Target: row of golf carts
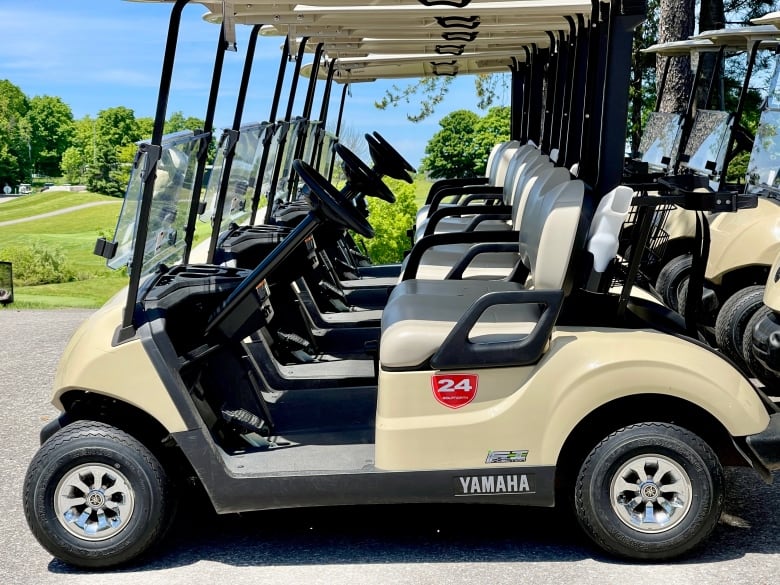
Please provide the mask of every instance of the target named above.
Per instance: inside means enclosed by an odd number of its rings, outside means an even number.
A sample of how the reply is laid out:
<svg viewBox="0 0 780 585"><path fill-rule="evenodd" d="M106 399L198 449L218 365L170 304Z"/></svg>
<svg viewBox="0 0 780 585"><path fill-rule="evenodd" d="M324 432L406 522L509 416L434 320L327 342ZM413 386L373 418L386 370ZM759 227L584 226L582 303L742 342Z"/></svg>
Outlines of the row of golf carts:
<svg viewBox="0 0 780 585"><path fill-rule="evenodd" d="M211 129L225 50L234 45L236 25L252 26L233 124L219 138L206 131L162 135L185 0L173 2L153 136L140 146L113 241L99 240L95 249L113 268L129 267L128 287L87 320L72 337L59 364L52 400L63 414L41 430L41 447L30 464L24 487L24 511L33 534L55 557L81 567L105 567L133 561L164 537L185 484L196 482L219 514L289 507L432 503L558 506L570 509L595 545L613 555L635 559L667 559L689 553L714 531L724 505L724 466L749 466L768 483L780 466L780 417L777 404L746 367L709 342L700 313L708 245L716 220L741 216L771 201L771 191L734 190L680 169L661 172L623 168L632 30L645 19L645 4L582 0L400 0L393 3L313 0L305 5L264 1L204 2L217 45L204 126ZM410 252L400 265L372 265L352 236L373 237L366 197L395 198L382 177L411 181L414 168L379 132L366 132L370 165L339 141L344 89L334 133L329 118L332 88L379 79L511 72L511 139L494 147L483 179L436 181L417 217ZM666 304L649 276L660 253L661 220L675 209L691 214L694 223L684 316ZM258 35L278 35L284 39L270 122L247 123L244 114ZM207 245L194 247L198 219L212 228ZM214 169L205 181L207 145L218 142ZM298 84L306 86L302 112L293 112ZM280 102L290 68L290 95L283 115ZM771 341L762 365L775 370ZM346 179L334 185L337 167Z"/></svg>

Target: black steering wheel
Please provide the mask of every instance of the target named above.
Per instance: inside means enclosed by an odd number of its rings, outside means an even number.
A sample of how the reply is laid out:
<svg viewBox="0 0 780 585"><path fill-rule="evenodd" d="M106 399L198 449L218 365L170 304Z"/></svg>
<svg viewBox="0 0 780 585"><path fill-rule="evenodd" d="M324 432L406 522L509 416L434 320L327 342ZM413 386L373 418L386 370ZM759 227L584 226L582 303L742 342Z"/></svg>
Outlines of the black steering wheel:
<svg viewBox="0 0 780 585"><path fill-rule="evenodd" d="M366 134L369 150L371 149L371 143L375 142L378 158L374 159L374 164L379 165L401 176L392 175L388 172L385 174L397 179L410 183L414 182L410 174L418 172L387 140L386 141L378 131L372 134Z"/></svg>
<svg viewBox="0 0 780 585"><path fill-rule="evenodd" d="M364 134L367 141L371 158L374 164L373 169L376 173L409 183L413 183L413 179L407 170L399 164L380 142L372 134Z"/></svg>
<svg viewBox="0 0 780 585"><path fill-rule="evenodd" d="M395 197L391 190L383 183L379 175L343 144L337 142L335 149L337 153L343 161L345 165L345 169L350 187L359 192L366 195L375 196L390 203L395 203Z"/></svg>
<svg viewBox="0 0 780 585"><path fill-rule="evenodd" d="M314 168L303 160L295 159L292 164L294 169L309 188L314 196L312 208L319 208L327 218L349 229L366 238L374 238L374 231L368 221L346 197Z"/></svg>

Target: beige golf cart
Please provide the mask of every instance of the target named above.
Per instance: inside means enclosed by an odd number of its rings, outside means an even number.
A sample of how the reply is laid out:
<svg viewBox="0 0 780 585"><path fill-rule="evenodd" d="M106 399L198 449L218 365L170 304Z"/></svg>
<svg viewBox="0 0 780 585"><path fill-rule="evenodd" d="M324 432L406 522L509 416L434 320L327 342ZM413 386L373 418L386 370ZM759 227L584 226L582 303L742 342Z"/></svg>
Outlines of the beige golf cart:
<svg viewBox="0 0 780 585"><path fill-rule="evenodd" d="M634 278L656 203L670 201L697 211L736 211L756 202L750 194L723 201L719 192L696 193L678 186L661 195L631 202L641 210L633 255L625 273L615 270L617 231L629 207L617 196L622 172L630 51L634 28L645 19L643 3L592 2L588 0L398 0L391 3L313 0L304 5L273 1L205 2L219 50L231 46L236 26L274 24L290 49L309 37L318 47L314 61L327 69L324 97L333 81L365 80L378 71L375 56L414 54L418 73L447 75L491 70L501 62L512 77L512 140L537 145L546 189L528 189L518 180L511 198L512 230L435 234L415 244L409 264L424 264L418 246L472 244L467 255L512 250L517 256L510 278L421 280L406 271L368 318L337 325L307 311L301 281L333 262L321 244L351 233L374 235L356 192L378 186L372 169L361 168L341 191L316 169L316 155L295 146L287 192L274 192L268 222L230 226L213 241L214 253L239 234L249 250L266 249L253 267L188 262L200 201L209 132L162 135L180 19L188 1L177 0L173 6L153 136L140 146L113 241L99 240L96 251L114 267L129 266L128 287L85 321L68 343L56 374L52 402L63 414L41 430L41 447L31 461L24 484L24 511L32 533L55 558L90 569L135 561L163 538L185 484L197 481L219 514L279 508L401 503L496 504L569 508L594 544L613 555L634 559L667 559L689 553L715 530L725 500L724 465L750 466L768 483L780 465L780 411L734 364L705 345L681 317L635 288ZM249 209L256 209L263 164L247 186L231 193L232 138L228 140L212 225L222 232L221 213L253 188ZM376 53L340 68L340 52L364 41ZM246 93L254 46L249 46L240 96ZM231 136L238 139L245 124L238 105ZM211 128L214 99L208 100L205 127ZM309 95L315 96L318 74L309 74ZM215 62L211 88L216 91L221 70ZM291 62L297 80L304 50ZM545 49L535 46L540 35L551 41Z"/></svg>

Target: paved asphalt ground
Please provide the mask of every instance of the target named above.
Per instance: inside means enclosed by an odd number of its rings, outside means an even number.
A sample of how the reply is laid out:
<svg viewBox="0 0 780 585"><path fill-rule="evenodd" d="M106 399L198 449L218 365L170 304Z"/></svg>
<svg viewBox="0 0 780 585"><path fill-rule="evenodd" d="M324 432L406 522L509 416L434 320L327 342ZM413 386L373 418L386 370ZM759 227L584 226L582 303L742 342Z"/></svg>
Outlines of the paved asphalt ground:
<svg viewBox="0 0 780 585"><path fill-rule="evenodd" d="M777 583L780 575L780 474L775 474L775 484L767 487L750 472L730 469L727 513L704 549L688 559L663 564L624 563L602 555L581 536L575 524L551 510L516 509L488 506L454 506L374 507L270 511L237 517L218 517L205 507L183 509L172 535L142 564L101 575L79 572L53 559L31 536L23 516L21 490L26 466L37 448L38 431L56 412L47 400L55 366L67 338L91 312L82 310L20 311L8 308L0 311L0 451L0 585L24 585L108 583L112 585L287 584L395 584L621 584L631 583L765 585Z"/></svg>

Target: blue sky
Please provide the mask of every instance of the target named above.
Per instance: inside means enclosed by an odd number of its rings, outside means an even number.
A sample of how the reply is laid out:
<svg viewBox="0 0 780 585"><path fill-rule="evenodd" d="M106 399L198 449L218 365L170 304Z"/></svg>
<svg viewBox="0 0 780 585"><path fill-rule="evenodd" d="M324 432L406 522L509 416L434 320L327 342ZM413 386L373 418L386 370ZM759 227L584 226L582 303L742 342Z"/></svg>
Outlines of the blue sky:
<svg viewBox="0 0 780 585"><path fill-rule="evenodd" d="M122 105L133 109L137 117L154 116L170 5L119 0L28 0L23 3L0 2L0 79L7 79L21 88L27 96L48 95L58 96L71 107L75 118L94 116L103 109ZM424 146L438 128L438 120L448 112L461 108L476 110L472 77L457 79L445 100L431 119L415 124L408 122L404 114L414 112L413 105L381 112L372 105L392 83L386 82L353 85L345 110L345 123L355 135L377 130L416 166L424 154ZM168 112L182 111L185 116L204 117L218 29L200 18L206 10L200 5L193 4L185 8ZM280 56L281 38L260 38L244 118L245 123L267 120ZM215 123L219 127L231 126L249 28L238 26L238 53L228 53ZM300 86L293 113L301 113L305 86ZM334 123L340 86L336 87L330 116ZM318 87L314 112L319 112L322 85ZM280 112L284 112L286 97L282 101ZM403 87L406 81L394 82ZM286 79L293 74L291 66ZM310 54L303 62L311 62Z"/></svg>

